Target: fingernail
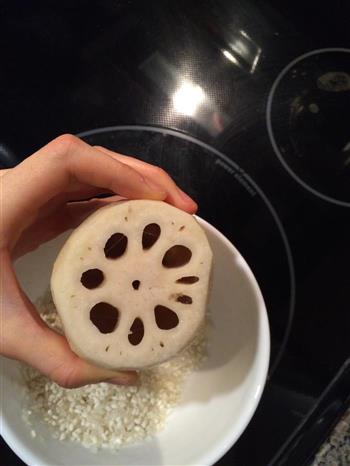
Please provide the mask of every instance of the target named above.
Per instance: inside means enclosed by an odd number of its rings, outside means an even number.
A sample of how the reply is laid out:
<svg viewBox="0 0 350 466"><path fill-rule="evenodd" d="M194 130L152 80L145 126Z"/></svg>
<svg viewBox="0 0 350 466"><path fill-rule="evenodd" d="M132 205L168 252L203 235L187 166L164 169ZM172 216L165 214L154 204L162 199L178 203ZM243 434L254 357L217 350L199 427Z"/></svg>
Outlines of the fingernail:
<svg viewBox="0 0 350 466"><path fill-rule="evenodd" d="M138 374L129 374L127 375L122 375L106 380L106 382L114 385L131 386L137 386L139 383L139 379L137 375Z"/></svg>
<svg viewBox="0 0 350 466"><path fill-rule="evenodd" d="M119 378L113 378L106 381L106 382L113 385L123 386L127 386L131 385L128 380L126 380Z"/></svg>

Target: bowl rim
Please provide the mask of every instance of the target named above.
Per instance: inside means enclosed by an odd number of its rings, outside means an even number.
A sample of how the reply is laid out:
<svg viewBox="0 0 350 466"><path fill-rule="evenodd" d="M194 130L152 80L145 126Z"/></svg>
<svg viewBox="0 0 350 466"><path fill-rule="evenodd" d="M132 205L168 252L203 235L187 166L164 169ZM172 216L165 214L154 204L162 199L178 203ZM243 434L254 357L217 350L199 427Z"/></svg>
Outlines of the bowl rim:
<svg viewBox="0 0 350 466"><path fill-rule="evenodd" d="M233 425L220 440L215 443L209 452L198 459L201 466L212 466L230 450L245 430L252 418L256 410L262 396L267 379L270 357L270 331L266 306L258 283L250 267L244 258L233 244L218 230L208 222L197 215L193 215L205 231L209 231L223 243L227 249L235 255L238 255L242 261L248 278L252 285L258 302L257 311L258 309L258 337L253 364L255 373L254 378L255 391L251 402L246 407L241 414L238 422ZM50 464L44 461L29 447L23 441L18 438L14 430L1 411L0 418L1 435L7 444L20 459L30 466L47 466ZM5 359L1 358L1 373L3 368L4 360ZM1 404L5 402L2 396Z"/></svg>
<svg viewBox="0 0 350 466"><path fill-rule="evenodd" d="M256 386L253 399L249 406L241 413L239 422L232 426L222 438L212 449L211 454L207 454L199 464L203 466L212 466L224 456L234 445L243 433L253 417L262 396L267 380L270 358L270 330L266 305L258 283L250 267L245 259L233 244L223 234L207 221L196 215L194 216L205 229L210 231L233 253L239 256L241 259L248 277L254 289L258 303L258 338L254 361Z"/></svg>

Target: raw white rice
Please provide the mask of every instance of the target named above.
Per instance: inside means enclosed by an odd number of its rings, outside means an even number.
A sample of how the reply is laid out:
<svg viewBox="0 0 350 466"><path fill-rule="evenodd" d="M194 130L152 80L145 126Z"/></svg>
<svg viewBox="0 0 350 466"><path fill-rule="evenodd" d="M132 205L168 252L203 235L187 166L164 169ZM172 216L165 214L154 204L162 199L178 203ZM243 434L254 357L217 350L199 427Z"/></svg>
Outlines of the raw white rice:
<svg viewBox="0 0 350 466"><path fill-rule="evenodd" d="M74 441L94 450L101 448L117 449L124 445L140 441L153 435L163 428L170 412L180 400L183 384L188 375L202 363L206 354L206 338L204 328L191 345L175 358L154 368L140 372L141 385L134 387L115 386L104 382L75 389L64 389L30 367L24 366L23 371L26 384L26 404L24 410L24 416L31 429L31 435L35 438L36 432L33 428L34 417L40 416L51 428L53 436L58 439ZM45 322L55 330L61 332L62 327L50 294L50 292L37 301L36 306Z"/></svg>

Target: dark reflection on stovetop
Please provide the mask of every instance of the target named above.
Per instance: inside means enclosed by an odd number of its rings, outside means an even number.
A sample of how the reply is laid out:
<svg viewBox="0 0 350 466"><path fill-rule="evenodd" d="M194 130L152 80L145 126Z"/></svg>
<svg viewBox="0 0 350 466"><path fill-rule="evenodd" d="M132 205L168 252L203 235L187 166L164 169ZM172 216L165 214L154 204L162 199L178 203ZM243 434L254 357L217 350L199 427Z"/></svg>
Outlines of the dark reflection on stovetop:
<svg viewBox="0 0 350 466"><path fill-rule="evenodd" d="M23 156L61 131L77 132L81 130L114 124L139 123L162 125L191 132L201 138L220 146L235 136L238 140L258 122L264 119L265 99L274 77L283 66L307 49L317 48L317 44L285 21L283 8L279 11L253 1L207 1L205 6L198 15L199 2L156 2L112 1L100 2L64 1L56 5L49 5L45 2L36 2L35 6L16 1L2 7L2 25L0 33L2 64L0 77L3 111L5 115L3 130L4 143ZM192 102L187 102L189 93L193 95Z"/></svg>
<svg viewBox="0 0 350 466"><path fill-rule="evenodd" d="M292 176L297 178L306 189L312 189L329 200L347 202L350 206L350 130L349 126L350 116L350 48L348 49L320 49L298 58L287 66L279 76L269 98L268 117L269 131L276 153Z"/></svg>

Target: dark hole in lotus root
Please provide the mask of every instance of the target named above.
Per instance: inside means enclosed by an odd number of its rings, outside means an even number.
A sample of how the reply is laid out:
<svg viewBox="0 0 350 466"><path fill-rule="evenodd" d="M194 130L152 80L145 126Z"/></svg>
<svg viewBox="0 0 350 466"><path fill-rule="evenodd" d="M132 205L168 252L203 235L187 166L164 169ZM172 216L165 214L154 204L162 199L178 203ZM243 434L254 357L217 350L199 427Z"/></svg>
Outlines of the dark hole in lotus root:
<svg viewBox="0 0 350 466"><path fill-rule="evenodd" d="M131 332L128 336L128 339L131 344L135 346L139 344L142 340L144 335L144 326L142 320L139 318L135 318L132 325L131 324L130 331Z"/></svg>
<svg viewBox="0 0 350 466"><path fill-rule="evenodd" d="M157 305L154 309L156 323L159 328L163 330L169 330L176 327L179 323L179 319L176 313L170 309L166 307L161 305Z"/></svg>
<svg viewBox="0 0 350 466"><path fill-rule="evenodd" d="M167 250L164 256L162 261L162 265L167 268L174 268L183 266L187 264L190 260L192 256L191 250L184 246L180 245L176 245Z"/></svg>
<svg viewBox="0 0 350 466"><path fill-rule="evenodd" d="M143 231L142 241L142 245L143 249L150 249L155 243L159 238L161 231L161 229L159 225L155 223L151 223L146 226Z"/></svg>
<svg viewBox="0 0 350 466"><path fill-rule="evenodd" d="M181 295L177 297L177 301L183 304L192 304L193 301L191 297L186 295Z"/></svg>
<svg viewBox="0 0 350 466"><path fill-rule="evenodd" d="M95 326L97 327L100 332L105 334L110 333L114 331L117 325L119 317L119 313L118 309L113 306L109 304L104 302L100 302L93 306L90 311L90 319Z"/></svg>
<svg viewBox="0 0 350 466"><path fill-rule="evenodd" d="M177 278L176 283L187 284L193 284L199 281L199 277L195 276L185 276L178 279Z"/></svg>
<svg viewBox="0 0 350 466"><path fill-rule="evenodd" d="M134 280L132 283L132 287L136 290L138 290L140 286L141 282L138 280Z"/></svg>
<svg viewBox="0 0 350 466"><path fill-rule="evenodd" d="M97 269L90 269L84 272L81 276L81 280L80 280L83 286L88 289L92 289L96 288L102 283L104 279L104 275L102 271L101 270L96 268Z"/></svg>
<svg viewBox="0 0 350 466"><path fill-rule="evenodd" d="M115 259L121 257L125 252L127 247L128 239L124 234L120 233L115 233L108 239L105 245L104 250L105 256L106 258Z"/></svg>

